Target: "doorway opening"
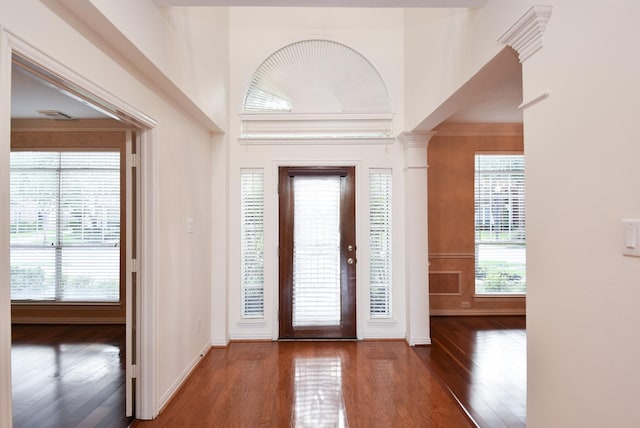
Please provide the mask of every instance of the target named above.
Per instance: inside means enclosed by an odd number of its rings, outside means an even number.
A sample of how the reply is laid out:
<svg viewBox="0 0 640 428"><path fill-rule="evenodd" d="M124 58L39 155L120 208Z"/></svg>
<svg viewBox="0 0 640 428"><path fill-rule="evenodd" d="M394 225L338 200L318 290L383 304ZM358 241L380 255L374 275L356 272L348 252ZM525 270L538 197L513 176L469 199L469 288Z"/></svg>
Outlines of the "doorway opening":
<svg viewBox="0 0 640 428"><path fill-rule="evenodd" d="M34 232L40 236L47 229L53 236L54 265L37 267L45 279L49 269L55 298L38 299L12 297L14 319L17 314L24 326L14 341L14 358L26 351L34 351L34 346L24 347L25 335L38 330L29 327L39 323L65 325L69 327L47 339L32 333L33 340L41 340L41 353L54 352L57 363L62 368L37 388L40 396L48 390L60 397L63 373L74 373L63 361L65 355L77 355L78 344L86 350L93 347L84 360L72 359L80 372L97 358L109 358L110 373L104 377L114 391L97 408L78 423L99 422L95 415L101 412L102 418L127 427L134 414L136 364L140 339L135 335L138 306L137 250L140 239L139 217L140 179L137 160L142 128L141 123L115 106L68 79L62 66L44 57L44 64L13 51L12 60L12 132L19 130L23 136L20 149L23 155L33 152L36 160L43 156L57 159L57 165L45 165L53 175L52 191L37 200L49 203L51 210L35 210ZM117 149L113 169L113 193L108 195L90 182L110 170L101 163L106 159L101 153L114 152L112 147L104 147L104 136ZM14 423L21 420L21 407L32 413L41 414L32 401L28 403L20 402L17 390L23 383L15 381L20 365L14 362L13 403ZM105 278L95 277L106 262L103 256L81 258L82 254L90 255L98 251L114 253L115 263ZM101 216L98 211L109 200L117 201L112 215ZM33 108L35 103L58 103L54 109ZM75 418L88 411L85 406L72 415L64 409L60 413ZM73 280L80 293L72 294L69 285ZM12 244L12 289L14 284L14 250ZM74 185L85 192L76 193L64 184ZM55 407L66 406L65 400L57 399ZM94 169L89 163L94 157L100 165ZM106 298L99 293L106 287L110 292ZM13 226L14 208L12 188L11 214ZM99 385L99 378L89 377L94 383ZM84 274L73 276L73 269ZM91 399L84 403L90 406L95 400ZM50 69L63 70L61 74ZM88 175L83 179L78 174Z"/></svg>
<svg viewBox="0 0 640 428"><path fill-rule="evenodd" d="M280 339L356 339L356 267L355 204L355 167L279 167L279 247L280 251L279 334Z"/></svg>

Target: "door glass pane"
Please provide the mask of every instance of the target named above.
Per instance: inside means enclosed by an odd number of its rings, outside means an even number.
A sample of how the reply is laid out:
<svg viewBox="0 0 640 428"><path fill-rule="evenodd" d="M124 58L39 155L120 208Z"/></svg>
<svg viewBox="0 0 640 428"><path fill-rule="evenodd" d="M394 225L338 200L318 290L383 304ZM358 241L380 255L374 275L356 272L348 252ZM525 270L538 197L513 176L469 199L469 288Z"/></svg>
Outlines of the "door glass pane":
<svg viewBox="0 0 640 428"><path fill-rule="evenodd" d="M313 177L297 176L293 178L294 196L294 226L292 327L309 326L340 326L340 192L341 180L339 176L331 176Z"/></svg>

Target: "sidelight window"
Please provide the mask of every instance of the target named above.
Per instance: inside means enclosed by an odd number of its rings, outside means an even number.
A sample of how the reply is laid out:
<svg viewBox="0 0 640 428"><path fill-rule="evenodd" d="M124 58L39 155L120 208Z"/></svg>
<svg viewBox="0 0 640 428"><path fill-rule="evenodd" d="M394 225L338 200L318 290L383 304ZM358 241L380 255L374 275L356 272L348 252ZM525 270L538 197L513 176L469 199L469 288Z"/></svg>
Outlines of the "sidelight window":
<svg viewBox="0 0 640 428"><path fill-rule="evenodd" d="M371 169L369 176L369 233L370 255L370 318L391 318L392 252L392 175L390 169Z"/></svg>
<svg viewBox="0 0 640 428"><path fill-rule="evenodd" d="M264 261L263 257L264 247L264 175L262 170L242 170L241 175L241 277L242 301L242 318L262 318L264 314Z"/></svg>

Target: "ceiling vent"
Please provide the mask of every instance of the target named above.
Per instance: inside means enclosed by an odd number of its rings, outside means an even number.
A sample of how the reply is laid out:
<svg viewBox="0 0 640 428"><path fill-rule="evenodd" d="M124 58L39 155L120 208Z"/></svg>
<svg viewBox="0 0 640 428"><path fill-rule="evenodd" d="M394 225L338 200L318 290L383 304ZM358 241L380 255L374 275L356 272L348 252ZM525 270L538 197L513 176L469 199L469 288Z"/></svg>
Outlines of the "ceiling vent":
<svg viewBox="0 0 640 428"><path fill-rule="evenodd" d="M47 117L54 120L76 120L76 118L62 112L55 110L37 110L38 113Z"/></svg>

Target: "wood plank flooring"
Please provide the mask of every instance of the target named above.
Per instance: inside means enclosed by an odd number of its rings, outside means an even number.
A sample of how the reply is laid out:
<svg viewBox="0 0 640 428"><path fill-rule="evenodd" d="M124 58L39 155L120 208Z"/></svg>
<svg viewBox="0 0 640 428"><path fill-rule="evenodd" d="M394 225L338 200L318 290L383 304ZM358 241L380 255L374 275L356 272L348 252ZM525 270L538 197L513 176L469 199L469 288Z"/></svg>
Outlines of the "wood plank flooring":
<svg viewBox="0 0 640 428"><path fill-rule="evenodd" d="M127 427L131 421L125 417L124 369L125 347L125 331L122 325L85 326L81 325L13 325L12 330L12 366L13 418L14 428L18 428Z"/></svg>
<svg viewBox="0 0 640 428"><path fill-rule="evenodd" d="M402 341L366 342L277 342L231 343L227 348L210 350L178 393L155 421L135 421L134 427L336 427L433 427L460 428L473 426L457 404L430 372L413 350Z"/></svg>
<svg viewBox="0 0 640 428"><path fill-rule="evenodd" d="M431 324L433 346L409 348L404 342L275 342L233 343L225 349L212 349L157 419L153 421L135 421L134 427L347 427L485 427L524 427L526 422L526 334L524 317L432 317ZM72 427L81 426L125 428L130 421L124 417L124 330L122 326L40 326L18 325L12 327L14 340L12 351L14 413L14 427Z"/></svg>
<svg viewBox="0 0 640 428"><path fill-rule="evenodd" d="M495 428L506 427L524 427L526 423L526 321L524 316L502 316L498 317L431 317L432 346L415 348L416 353L437 378L441 380L479 426Z"/></svg>

